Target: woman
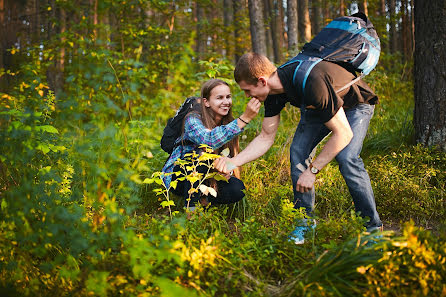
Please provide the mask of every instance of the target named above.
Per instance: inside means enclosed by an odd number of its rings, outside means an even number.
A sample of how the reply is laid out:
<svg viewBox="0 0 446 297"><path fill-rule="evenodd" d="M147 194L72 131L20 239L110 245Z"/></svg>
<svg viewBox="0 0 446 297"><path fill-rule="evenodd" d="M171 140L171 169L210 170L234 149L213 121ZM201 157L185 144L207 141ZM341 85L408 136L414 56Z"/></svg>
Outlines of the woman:
<svg viewBox="0 0 446 297"><path fill-rule="evenodd" d="M206 144L219 153L225 148L229 148L230 156L235 156L239 150L238 135L242 132L244 127L256 116L260 108L260 102L251 99L248 103L244 112L239 118L234 119L232 115L232 95L228 84L220 79L211 79L203 84L201 91L201 102L199 110L193 111L186 115L183 126L184 130L180 143L174 150L167 161L162 171L168 173L181 171L187 176L191 172L184 172L179 165L174 165L175 161L184 157L184 155L193 151L200 153L198 147L202 144ZM217 197L206 197L210 200L199 198L205 198L198 192L191 194L187 193L191 187L190 181L179 181L175 189L170 189L176 194L184 197L186 207L192 211L200 200L205 206L209 201L213 204L226 204L236 202L240 200L244 197L243 189L245 188L243 183L239 178L238 170L236 169L233 176L228 176L228 182L211 180L209 185L217 189ZM164 175L164 184L169 188L171 180L176 178L176 175ZM197 171L204 174L208 171L208 167L204 166L198 166ZM195 182L194 188L198 187L198 182Z"/></svg>

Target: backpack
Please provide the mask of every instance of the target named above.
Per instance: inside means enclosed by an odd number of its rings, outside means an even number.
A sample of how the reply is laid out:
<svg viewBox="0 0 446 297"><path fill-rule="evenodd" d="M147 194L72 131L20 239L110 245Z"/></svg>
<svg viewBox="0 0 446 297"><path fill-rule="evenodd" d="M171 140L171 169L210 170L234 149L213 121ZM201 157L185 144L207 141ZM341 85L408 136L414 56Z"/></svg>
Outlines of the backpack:
<svg viewBox="0 0 446 297"><path fill-rule="evenodd" d="M162 149L166 152L170 154L172 153L174 148L180 143L180 137L182 133L182 129L184 121L185 116L191 111L199 111L200 105L199 101L199 97L188 97L176 112L176 113L173 117L168 119L167 124L164 128L162 137L160 143Z"/></svg>
<svg viewBox="0 0 446 297"><path fill-rule="evenodd" d="M305 95L305 87L307 78L314 66L322 60L333 62L338 64L350 71L361 72L359 76L336 92L339 92L354 84L360 79L371 72L377 65L381 51L379 38L372 24L365 14L360 12L349 16L344 16L335 19L325 27L309 42L305 44L301 52L295 57L278 68L284 67L293 63L299 63L293 76L293 83L297 88L300 96Z"/></svg>

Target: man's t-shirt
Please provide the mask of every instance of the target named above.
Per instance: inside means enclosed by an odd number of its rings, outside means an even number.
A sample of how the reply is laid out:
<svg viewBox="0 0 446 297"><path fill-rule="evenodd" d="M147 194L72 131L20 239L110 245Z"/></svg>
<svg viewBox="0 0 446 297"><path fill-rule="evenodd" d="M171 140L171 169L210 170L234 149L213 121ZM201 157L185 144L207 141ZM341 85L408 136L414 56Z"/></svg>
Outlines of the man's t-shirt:
<svg viewBox="0 0 446 297"><path fill-rule="evenodd" d="M378 98L365 82L361 80L337 94L335 91L340 89L356 78L355 75L337 64L325 61L321 61L311 71L307 79L304 98L298 98L298 92L296 87L292 82L295 69L298 63L293 63L276 70L286 93L274 95L269 95L265 101L265 117L270 117L278 115L288 101L292 106L300 107L305 106L311 119L318 122L325 123L329 121L337 112L342 106L346 110L360 103L375 104L378 102Z"/></svg>

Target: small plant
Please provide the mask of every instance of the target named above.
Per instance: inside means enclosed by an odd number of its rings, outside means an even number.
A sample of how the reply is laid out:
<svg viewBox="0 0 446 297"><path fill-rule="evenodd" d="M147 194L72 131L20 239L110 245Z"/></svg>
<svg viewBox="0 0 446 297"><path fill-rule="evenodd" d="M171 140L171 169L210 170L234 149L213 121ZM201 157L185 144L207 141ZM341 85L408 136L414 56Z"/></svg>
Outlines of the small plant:
<svg viewBox="0 0 446 297"><path fill-rule="evenodd" d="M178 213L178 211L172 211L171 207L176 205L171 198L170 193L170 189L176 189L178 182L187 181L190 183L191 187L188 192L189 196L186 200L187 201L186 210L189 210L189 205L192 195L200 191L203 195L207 196L210 194L215 197L218 195L214 188L205 185L205 181L210 179L221 180L227 180L220 173L212 171L213 167L213 160L220 158L221 156L213 153L213 148L203 144L198 147L203 151L200 155L195 151L184 155L184 159L179 159L174 163L179 166L183 170L169 173L159 172L154 172L150 178L147 178L142 182L148 184L156 183L162 187L154 189L155 195L164 195L164 200L160 203L163 208L168 207L170 218ZM163 179L164 177L174 176L178 177L167 186ZM205 174L198 172L198 168L202 166L208 168ZM227 156L229 152L229 149L225 149L222 154Z"/></svg>

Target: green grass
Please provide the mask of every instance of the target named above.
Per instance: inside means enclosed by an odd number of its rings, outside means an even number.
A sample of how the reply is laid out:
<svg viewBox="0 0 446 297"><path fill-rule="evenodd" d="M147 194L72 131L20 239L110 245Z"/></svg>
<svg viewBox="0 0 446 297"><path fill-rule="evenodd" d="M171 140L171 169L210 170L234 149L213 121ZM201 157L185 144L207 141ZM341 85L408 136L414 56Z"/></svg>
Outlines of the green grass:
<svg viewBox="0 0 446 297"><path fill-rule="evenodd" d="M51 120L19 111L3 112L0 123L8 129L1 129L0 136L8 141L2 161L15 166L0 167L2 180L0 203L0 295L31 296L200 296L445 296L446 289L445 208L446 153L413 144L412 113L413 106L412 83L402 80L400 74L389 74L379 68L367 78L380 97L364 146L362 156L371 178L378 210L387 230L380 238L364 233L363 219L355 213L351 198L334 160L318 176L316 187L316 204L317 228L307 236L306 244L297 246L287 239L297 220L305 216L292 208L293 195L289 164L289 146L299 119L299 110L288 105L281 115L281 123L274 145L264 157L243 166L242 177L246 186L246 199L234 205L199 210L189 219L185 218L182 197L173 197L178 214L171 219L167 209L161 207L161 199L152 192L160 186L142 182L162 167L167 156L157 146L161 130L158 119L136 119L129 123L93 121L83 124L69 123L65 133L49 133L35 127L52 124ZM260 115L245 131L241 141L242 148L259 132L262 119ZM236 115L243 110L246 98L235 90ZM19 93L23 102L36 100L33 96ZM45 153L38 148L44 146L54 149ZM66 150L56 151L63 144Z"/></svg>

